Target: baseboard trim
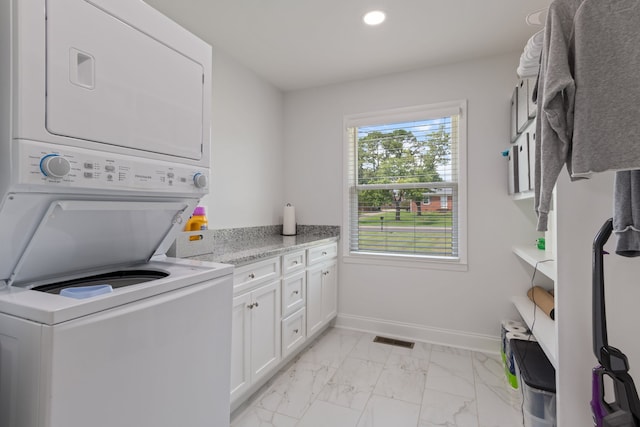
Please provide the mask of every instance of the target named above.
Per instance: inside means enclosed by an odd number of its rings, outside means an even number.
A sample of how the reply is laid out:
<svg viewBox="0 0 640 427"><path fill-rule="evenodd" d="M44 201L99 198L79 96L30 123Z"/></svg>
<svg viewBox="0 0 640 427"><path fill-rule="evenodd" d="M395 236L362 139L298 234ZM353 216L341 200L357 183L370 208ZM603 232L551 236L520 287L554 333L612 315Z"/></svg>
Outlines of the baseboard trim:
<svg viewBox="0 0 640 427"><path fill-rule="evenodd" d="M337 315L335 327L385 335L395 338L425 342L496 354L500 352L500 337L494 336L462 332L459 331L428 327L421 325L398 322L381 319L342 314Z"/></svg>

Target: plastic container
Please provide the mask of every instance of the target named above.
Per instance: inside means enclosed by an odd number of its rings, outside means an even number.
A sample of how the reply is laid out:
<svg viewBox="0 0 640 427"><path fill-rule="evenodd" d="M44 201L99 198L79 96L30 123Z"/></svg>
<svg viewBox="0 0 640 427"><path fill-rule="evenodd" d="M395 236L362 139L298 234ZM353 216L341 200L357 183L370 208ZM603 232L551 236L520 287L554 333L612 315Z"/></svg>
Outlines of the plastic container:
<svg viewBox="0 0 640 427"><path fill-rule="evenodd" d="M101 285L93 285L89 286L77 287L65 288L60 291L60 295L72 298L79 299L84 299L113 292L112 286L107 284L103 284Z"/></svg>
<svg viewBox="0 0 640 427"><path fill-rule="evenodd" d="M522 389L525 414L529 414L533 426L555 426L556 417L555 370L537 342L513 340L512 344L518 375L519 383ZM526 421L524 427L528 427Z"/></svg>
<svg viewBox="0 0 640 427"><path fill-rule="evenodd" d="M531 414L525 410L524 413L524 427L555 427L556 423L555 419L549 420L542 418L536 417Z"/></svg>
<svg viewBox="0 0 640 427"><path fill-rule="evenodd" d="M184 231L191 231L208 230L208 223L206 215L205 208L201 206L197 206L192 215L185 225Z"/></svg>

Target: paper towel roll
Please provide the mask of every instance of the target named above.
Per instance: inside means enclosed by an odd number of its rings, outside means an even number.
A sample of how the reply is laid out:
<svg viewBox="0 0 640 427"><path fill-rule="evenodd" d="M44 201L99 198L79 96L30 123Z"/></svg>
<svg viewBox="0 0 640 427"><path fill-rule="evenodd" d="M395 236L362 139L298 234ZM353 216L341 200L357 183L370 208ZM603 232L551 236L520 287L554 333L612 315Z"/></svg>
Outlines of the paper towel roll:
<svg viewBox="0 0 640 427"><path fill-rule="evenodd" d="M501 323L501 351L503 355L506 355L506 349L507 341L506 334L510 332L528 333L529 331L525 324L519 321L513 320L503 320Z"/></svg>
<svg viewBox="0 0 640 427"><path fill-rule="evenodd" d="M555 320L555 310L554 297L548 292L544 289L538 286L533 286L527 293L530 300L552 319Z"/></svg>
<svg viewBox="0 0 640 427"><path fill-rule="evenodd" d="M295 211L295 207L289 203L284 207L283 218L283 229L282 234L290 236L296 234L296 226Z"/></svg>
<svg viewBox="0 0 640 427"><path fill-rule="evenodd" d="M528 330L527 326L522 322L520 321L514 320L510 320L504 319L506 320L502 320L501 324L502 328L509 332L513 331L514 332L527 332Z"/></svg>

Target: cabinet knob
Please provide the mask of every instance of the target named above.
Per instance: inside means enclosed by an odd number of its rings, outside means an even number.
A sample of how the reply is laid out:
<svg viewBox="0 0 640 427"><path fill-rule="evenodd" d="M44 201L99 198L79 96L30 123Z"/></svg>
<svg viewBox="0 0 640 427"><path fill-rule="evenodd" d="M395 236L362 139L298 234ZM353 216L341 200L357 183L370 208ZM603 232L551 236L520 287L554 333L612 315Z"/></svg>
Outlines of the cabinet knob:
<svg viewBox="0 0 640 427"><path fill-rule="evenodd" d="M253 303L248 305L247 306L248 309L253 309L254 305Z"/></svg>
<svg viewBox="0 0 640 427"><path fill-rule="evenodd" d="M328 252L324 251L322 253L323 257L325 255L327 255L327 253Z"/></svg>
<svg viewBox="0 0 640 427"><path fill-rule="evenodd" d="M298 263L297 259L296 261L295 259L293 262L293 265L297 265Z"/></svg>
<svg viewBox="0 0 640 427"><path fill-rule="evenodd" d="M255 274L254 273L251 273L247 276L251 279L254 279L255 278Z"/></svg>
<svg viewBox="0 0 640 427"><path fill-rule="evenodd" d="M256 307L260 306L259 305L258 302L255 302L254 305Z"/></svg>
<svg viewBox="0 0 640 427"><path fill-rule="evenodd" d="M299 331L299 329L295 329L293 330L294 334L297 334Z"/></svg>
<svg viewBox="0 0 640 427"><path fill-rule="evenodd" d="M293 293L295 295L299 294L299 291L298 290L294 290Z"/></svg>

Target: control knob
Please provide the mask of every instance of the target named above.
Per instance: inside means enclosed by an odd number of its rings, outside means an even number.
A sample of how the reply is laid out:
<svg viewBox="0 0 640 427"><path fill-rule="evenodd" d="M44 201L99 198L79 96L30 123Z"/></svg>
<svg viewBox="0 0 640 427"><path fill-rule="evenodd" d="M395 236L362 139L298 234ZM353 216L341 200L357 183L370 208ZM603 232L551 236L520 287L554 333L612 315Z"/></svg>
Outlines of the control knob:
<svg viewBox="0 0 640 427"><path fill-rule="evenodd" d="M194 175L193 180L194 184L196 188L205 188L207 185L207 176L199 172Z"/></svg>
<svg viewBox="0 0 640 427"><path fill-rule="evenodd" d="M53 178L62 178L66 176L70 171L71 167L69 161L63 157L57 154L50 154L43 157L40 162L40 167L41 171L45 176Z"/></svg>

